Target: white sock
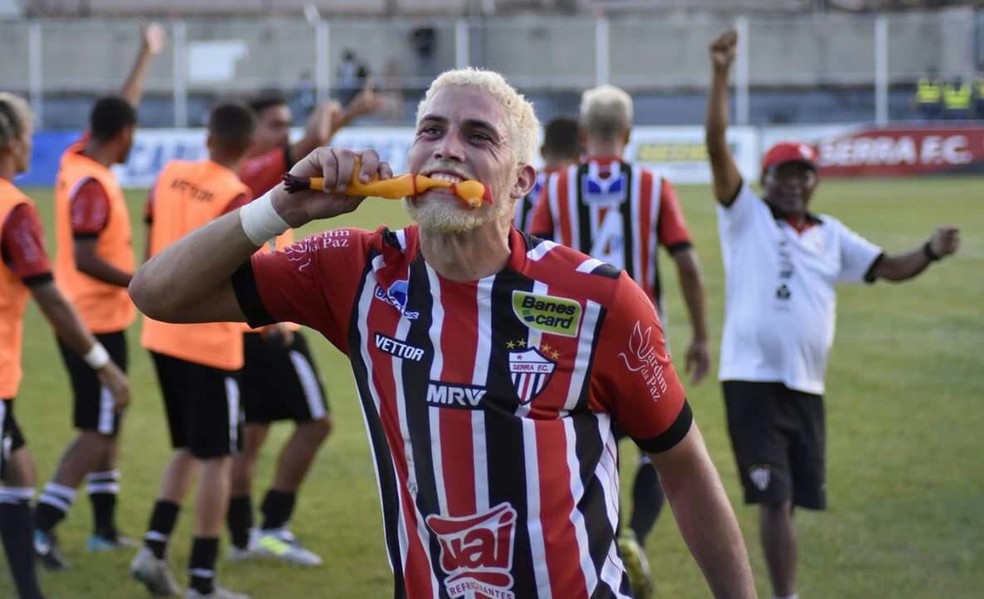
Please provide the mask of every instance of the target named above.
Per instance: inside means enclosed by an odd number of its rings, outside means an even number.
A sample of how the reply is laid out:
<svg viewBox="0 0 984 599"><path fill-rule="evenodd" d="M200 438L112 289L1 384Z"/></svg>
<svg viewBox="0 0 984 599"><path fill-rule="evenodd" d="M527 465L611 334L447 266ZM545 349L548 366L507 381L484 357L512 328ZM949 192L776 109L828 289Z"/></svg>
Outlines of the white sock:
<svg viewBox="0 0 984 599"><path fill-rule="evenodd" d="M775 595L774 594L773 599L799 599L798 594L794 593L790 595L782 596Z"/></svg>

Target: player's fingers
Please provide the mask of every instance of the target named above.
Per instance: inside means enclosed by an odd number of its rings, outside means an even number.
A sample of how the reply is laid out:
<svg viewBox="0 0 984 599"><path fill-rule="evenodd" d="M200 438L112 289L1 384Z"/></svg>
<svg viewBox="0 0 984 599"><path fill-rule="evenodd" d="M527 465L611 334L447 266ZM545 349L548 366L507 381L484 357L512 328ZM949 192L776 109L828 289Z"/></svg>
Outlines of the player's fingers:
<svg viewBox="0 0 984 599"><path fill-rule="evenodd" d="M384 162L386 161L380 163L378 170L380 179L388 179L393 178L394 174L392 169L388 162Z"/></svg>
<svg viewBox="0 0 984 599"><path fill-rule="evenodd" d="M366 183L372 180L377 174L380 163L379 155L375 150L369 149L361 152L360 159L360 163L359 178L361 182Z"/></svg>
<svg viewBox="0 0 984 599"><path fill-rule="evenodd" d="M357 154L351 150L339 148L335 150L335 154L337 161L337 180L335 188L344 192L352 179L356 166Z"/></svg>

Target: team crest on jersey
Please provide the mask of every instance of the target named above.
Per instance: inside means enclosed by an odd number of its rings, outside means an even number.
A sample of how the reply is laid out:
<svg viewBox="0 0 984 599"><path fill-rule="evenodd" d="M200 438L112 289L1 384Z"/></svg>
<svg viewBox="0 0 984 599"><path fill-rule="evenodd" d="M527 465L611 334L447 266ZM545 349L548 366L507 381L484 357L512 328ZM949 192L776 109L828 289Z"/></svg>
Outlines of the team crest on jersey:
<svg viewBox="0 0 984 599"><path fill-rule="evenodd" d="M577 337L581 318L582 307L576 300L545 295L541 295L515 290L512 295L512 305L514 313L527 327L549 333L571 337Z"/></svg>
<svg viewBox="0 0 984 599"><path fill-rule="evenodd" d="M614 172L607 178L601 177L596 166L592 165L596 168L589 168L581 183L582 187L581 192L584 203L589 204L619 204L625 201L627 197L627 178L621 170Z"/></svg>
<svg viewBox="0 0 984 599"><path fill-rule="evenodd" d="M409 282L405 278L392 283L388 288L384 289L381 285L377 285L375 289L375 298L391 305L398 309L401 314L410 320L416 320L419 316L419 312L407 310Z"/></svg>
<svg viewBox="0 0 984 599"><path fill-rule="evenodd" d="M509 342L506 347L511 350L508 354L509 371L514 388L521 403L525 405L537 397L547 384L556 368L556 360L560 354L546 344L539 348L518 349L512 350L513 346L521 348L526 345L524 341L518 342Z"/></svg>
<svg viewBox="0 0 984 599"><path fill-rule="evenodd" d="M487 597L499 599L514 599L515 595L511 589L514 583L511 573L513 559L515 528L517 513L509 503L501 503L487 512L464 517L444 517L436 515L427 516L425 522L440 543L440 566L447 575L444 585L449 596L455 599L462 597Z"/></svg>

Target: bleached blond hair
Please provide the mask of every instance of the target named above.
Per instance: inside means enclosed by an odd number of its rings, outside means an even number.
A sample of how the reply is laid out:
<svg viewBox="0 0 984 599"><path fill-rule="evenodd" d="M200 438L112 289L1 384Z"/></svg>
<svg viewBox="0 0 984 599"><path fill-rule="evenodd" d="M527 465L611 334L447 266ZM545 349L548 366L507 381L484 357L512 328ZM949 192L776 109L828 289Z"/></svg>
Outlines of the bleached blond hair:
<svg viewBox="0 0 984 599"><path fill-rule="evenodd" d="M633 117L633 102L629 94L620 88L607 84L583 91L580 107L580 124L587 134L603 141L613 141L631 128Z"/></svg>
<svg viewBox="0 0 984 599"><path fill-rule="evenodd" d="M416 118L418 125L424 113L425 107L437 92L445 88L454 86L479 88L493 98L502 108L505 116L506 134L517 161L524 164L532 164L537 150L539 125L533 105L497 72L469 67L444 72L433 81L418 107Z"/></svg>
<svg viewBox="0 0 984 599"><path fill-rule="evenodd" d="M26 101L21 97L5 92L0 92L0 148L7 147L10 141L20 138L25 131L29 131L32 125L32 117L30 109Z"/></svg>

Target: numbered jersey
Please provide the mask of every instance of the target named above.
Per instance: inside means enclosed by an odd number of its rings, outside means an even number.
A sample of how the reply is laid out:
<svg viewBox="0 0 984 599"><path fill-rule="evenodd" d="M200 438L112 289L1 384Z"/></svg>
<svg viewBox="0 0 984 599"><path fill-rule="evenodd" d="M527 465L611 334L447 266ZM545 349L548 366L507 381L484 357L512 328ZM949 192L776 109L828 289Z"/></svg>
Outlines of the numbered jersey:
<svg viewBox="0 0 984 599"><path fill-rule="evenodd" d="M657 247L662 245L672 251L690 247L690 237L675 191L669 182L645 168L615 159L592 158L579 165L575 165L552 174L544 184L530 230L534 235L548 238L586 253L619 269L624 269L647 293L655 304L659 304L661 289L658 270Z"/></svg>

